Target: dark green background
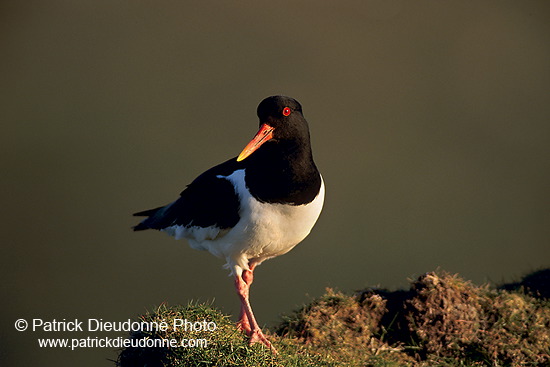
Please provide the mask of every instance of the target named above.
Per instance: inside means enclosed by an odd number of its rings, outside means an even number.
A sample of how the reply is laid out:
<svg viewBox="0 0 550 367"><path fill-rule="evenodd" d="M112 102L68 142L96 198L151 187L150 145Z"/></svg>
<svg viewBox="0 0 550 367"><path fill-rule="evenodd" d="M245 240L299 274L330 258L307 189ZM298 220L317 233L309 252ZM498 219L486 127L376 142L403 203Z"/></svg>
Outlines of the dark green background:
<svg viewBox="0 0 550 367"><path fill-rule="evenodd" d="M440 267L477 282L513 280L530 271L550 265L550 6L548 1L225 1L18 1L0 1L0 63L1 265L0 364L7 366L109 366L116 353L109 349L67 350L39 350L36 337L82 337L74 333L48 333L16 332L13 325L18 318L125 320L161 303L186 303L190 300L212 300L227 313L238 314L238 301L222 261L157 232L133 233L129 228L136 223L130 213L173 201L188 182L210 166L237 155L257 130L256 106L266 95L285 94L299 99L310 124L315 157L325 179L327 193L324 211L311 235L292 252L258 267L251 300L261 324L273 325L280 317L331 286L347 291L375 285L393 288L407 286L406 280ZM116 332L84 336L116 336Z"/></svg>

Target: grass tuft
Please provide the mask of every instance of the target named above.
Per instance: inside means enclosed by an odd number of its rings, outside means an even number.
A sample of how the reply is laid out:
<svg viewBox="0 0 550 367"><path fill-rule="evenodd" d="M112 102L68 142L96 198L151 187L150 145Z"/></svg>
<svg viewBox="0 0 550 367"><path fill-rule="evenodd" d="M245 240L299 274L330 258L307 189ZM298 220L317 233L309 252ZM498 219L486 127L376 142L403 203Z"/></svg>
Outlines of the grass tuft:
<svg viewBox="0 0 550 367"><path fill-rule="evenodd" d="M268 334L279 350L280 356L274 355L259 343L252 346L248 346L248 338L239 330L229 316L223 314L211 305L191 302L186 306L177 305L173 306L161 305L155 310L140 316L139 321L150 322L166 322L170 327L166 330L143 331L133 332L130 338L137 339L174 339L178 341L184 339L198 341L198 345L156 348L150 347L132 347L121 350L116 366L125 367L142 367L225 366L293 366L297 367L310 366L337 366L326 361L318 355L310 352L301 345L290 340L284 340ZM171 327L175 321L181 324L183 319L190 322L209 323L213 322L216 326L216 330L187 330L183 327Z"/></svg>

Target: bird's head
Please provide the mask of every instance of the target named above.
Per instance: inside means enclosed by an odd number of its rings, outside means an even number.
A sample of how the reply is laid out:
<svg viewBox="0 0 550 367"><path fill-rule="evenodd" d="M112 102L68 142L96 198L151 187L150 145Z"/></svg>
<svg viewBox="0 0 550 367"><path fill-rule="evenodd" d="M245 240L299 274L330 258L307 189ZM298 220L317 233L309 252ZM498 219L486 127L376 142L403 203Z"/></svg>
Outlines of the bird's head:
<svg viewBox="0 0 550 367"><path fill-rule="evenodd" d="M309 140L309 132L307 123L302 113L302 107L299 102L290 97L284 96L272 96L263 100L259 105L257 110L257 114L260 120L260 128L254 137L243 150L238 157L236 161L242 161L253 153L264 144L268 142L294 141Z"/></svg>

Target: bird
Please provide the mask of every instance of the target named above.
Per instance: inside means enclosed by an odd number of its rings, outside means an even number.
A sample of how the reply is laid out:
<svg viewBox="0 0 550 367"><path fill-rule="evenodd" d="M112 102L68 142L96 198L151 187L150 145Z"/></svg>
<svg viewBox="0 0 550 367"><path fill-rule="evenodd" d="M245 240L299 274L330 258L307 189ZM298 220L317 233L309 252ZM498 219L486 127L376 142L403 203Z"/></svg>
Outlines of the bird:
<svg viewBox="0 0 550 367"><path fill-rule="evenodd" d="M154 229L162 231L178 239L187 239L191 248L208 251L212 254L226 260L224 267L229 268L241 305L238 326L249 338L249 345L260 342L277 355L277 350L262 331L253 313L249 298L255 268L266 260L285 254L308 236L321 213L325 195L324 181L313 159L309 128L300 103L291 97L278 95L265 98L258 106L259 130L245 147L239 155L209 169L201 174L182 191L178 199L164 206L139 212L133 215L147 217L134 227L135 231Z"/></svg>

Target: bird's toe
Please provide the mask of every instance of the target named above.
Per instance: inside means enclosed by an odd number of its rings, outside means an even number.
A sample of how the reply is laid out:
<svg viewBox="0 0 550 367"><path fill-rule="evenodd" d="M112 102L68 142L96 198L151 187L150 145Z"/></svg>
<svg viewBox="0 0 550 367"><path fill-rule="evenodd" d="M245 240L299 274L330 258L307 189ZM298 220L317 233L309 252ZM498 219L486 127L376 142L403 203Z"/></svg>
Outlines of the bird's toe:
<svg viewBox="0 0 550 367"><path fill-rule="evenodd" d="M278 353L276 349L261 330L262 329L252 330L250 337L249 345L252 345L258 342L262 343L263 344L272 351L272 353L277 355Z"/></svg>

